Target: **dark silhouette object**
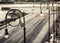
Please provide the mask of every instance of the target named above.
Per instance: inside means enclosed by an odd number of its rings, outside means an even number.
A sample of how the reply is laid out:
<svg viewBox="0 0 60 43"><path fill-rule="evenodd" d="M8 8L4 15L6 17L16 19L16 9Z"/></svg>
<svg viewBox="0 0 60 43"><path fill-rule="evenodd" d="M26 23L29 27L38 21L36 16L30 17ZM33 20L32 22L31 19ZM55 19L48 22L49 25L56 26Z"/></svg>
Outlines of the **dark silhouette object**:
<svg viewBox="0 0 60 43"><path fill-rule="evenodd" d="M56 1L60 1L60 0L53 0Z"/></svg>
<svg viewBox="0 0 60 43"><path fill-rule="evenodd" d="M0 4L14 4L14 2L6 2L2 1L2 3L0 0Z"/></svg>
<svg viewBox="0 0 60 43"><path fill-rule="evenodd" d="M5 35L9 35L7 28L6 30L5 28Z"/></svg>

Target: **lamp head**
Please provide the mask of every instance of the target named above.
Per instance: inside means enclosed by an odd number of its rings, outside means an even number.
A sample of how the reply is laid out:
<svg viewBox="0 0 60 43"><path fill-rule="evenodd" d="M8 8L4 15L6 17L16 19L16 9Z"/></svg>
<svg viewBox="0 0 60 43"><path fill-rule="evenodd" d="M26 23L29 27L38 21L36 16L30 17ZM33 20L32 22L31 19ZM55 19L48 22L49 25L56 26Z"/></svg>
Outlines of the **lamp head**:
<svg viewBox="0 0 60 43"><path fill-rule="evenodd" d="M6 35L3 37L8 38L9 38L9 35Z"/></svg>
<svg viewBox="0 0 60 43"><path fill-rule="evenodd" d="M5 29L5 33L4 37L7 38L9 37L9 34L7 29Z"/></svg>
<svg viewBox="0 0 60 43"><path fill-rule="evenodd" d="M43 15L41 10L40 16L44 16Z"/></svg>

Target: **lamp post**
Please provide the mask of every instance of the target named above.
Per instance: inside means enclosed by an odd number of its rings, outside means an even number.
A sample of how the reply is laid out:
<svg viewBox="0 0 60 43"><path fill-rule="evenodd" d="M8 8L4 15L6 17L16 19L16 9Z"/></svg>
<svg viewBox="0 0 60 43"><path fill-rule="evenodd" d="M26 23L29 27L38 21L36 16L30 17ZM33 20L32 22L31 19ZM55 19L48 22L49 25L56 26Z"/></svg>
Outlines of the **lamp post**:
<svg viewBox="0 0 60 43"><path fill-rule="evenodd" d="M55 5L56 10L55 8L56 12L55 17L56 15L55 19L54 28L55 26L54 31L55 29L54 33L55 31L54 38L54 42L57 42L58 43L57 39L58 35L58 29L56 25L57 25L57 22L56 21L58 16L57 15L57 5L58 5L55 1L54 7Z"/></svg>
<svg viewBox="0 0 60 43"><path fill-rule="evenodd" d="M41 5L42 3L41 1L40 6L40 13L42 13Z"/></svg>
<svg viewBox="0 0 60 43"><path fill-rule="evenodd" d="M23 30L24 28L24 43L26 43L26 33L25 20L25 16L24 18L25 14L26 13L19 11L21 10L16 9L12 9L8 11L5 17L6 20L8 15L12 17L10 18L13 19L12 22L13 20L16 21L16 19L19 19L19 23L18 24L13 26L12 24L8 23L7 19L6 22L7 23L6 26L5 33L5 38L8 38L9 37L8 28L7 30L7 24L9 24L10 26L15 27L19 25L23 26L21 25L24 24L23 28L24 26ZM23 23L21 23L21 17L23 17ZM17 14L17 12L18 12L18 13ZM15 18L15 16L16 16L16 17Z"/></svg>
<svg viewBox="0 0 60 43"><path fill-rule="evenodd" d="M53 43L55 42L55 35L54 37L55 29L54 18L54 3L52 3L53 11Z"/></svg>
<svg viewBox="0 0 60 43"><path fill-rule="evenodd" d="M49 4L47 2L47 6L48 14L48 42L50 43L50 13Z"/></svg>
<svg viewBox="0 0 60 43"><path fill-rule="evenodd" d="M26 43L26 31L25 23L25 19L24 15L25 17L25 12L23 12L22 15L23 15L24 27L24 43Z"/></svg>
<svg viewBox="0 0 60 43"><path fill-rule="evenodd" d="M55 27L56 33L55 37L56 39L58 35L58 33L57 29L58 29L56 25L57 25L57 21L56 23L57 19L57 2L56 4L56 19L55 23L56 29ZM56 40L57 43L57 38Z"/></svg>
<svg viewBox="0 0 60 43"><path fill-rule="evenodd" d="M42 3L41 1L40 6L40 16L43 16L42 11L41 5Z"/></svg>

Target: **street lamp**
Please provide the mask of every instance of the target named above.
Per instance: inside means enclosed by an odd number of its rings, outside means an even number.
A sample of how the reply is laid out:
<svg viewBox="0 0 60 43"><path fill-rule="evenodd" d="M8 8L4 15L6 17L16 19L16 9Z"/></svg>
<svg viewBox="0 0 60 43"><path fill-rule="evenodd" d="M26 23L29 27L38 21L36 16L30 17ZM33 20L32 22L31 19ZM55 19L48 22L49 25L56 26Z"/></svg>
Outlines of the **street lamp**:
<svg viewBox="0 0 60 43"><path fill-rule="evenodd" d="M23 12L22 15L23 15L24 27L24 43L26 43L26 32L25 21L25 12Z"/></svg>
<svg viewBox="0 0 60 43"><path fill-rule="evenodd" d="M42 3L41 1L40 6L40 16L43 16L42 11L41 5Z"/></svg>
<svg viewBox="0 0 60 43"><path fill-rule="evenodd" d="M48 28L48 38L49 36L48 41L50 43L50 13L49 4L47 2L47 6L48 14L48 24L49 22L48 26L49 30Z"/></svg>
<svg viewBox="0 0 60 43"><path fill-rule="evenodd" d="M52 34L50 34L51 30L50 32L50 8L49 11L49 17L48 15L49 19L49 43L51 42L54 43L54 39L55 41L54 36L54 31L55 27L54 22L54 5L52 3L53 9L53 29ZM50 38L51 36L51 40Z"/></svg>
<svg viewBox="0 0 60 43"><path fill-rule="evenodd" d="M4 37L7 38L9 37L8 28L7 30L7 25L8 24L13 27L17 27L16 26L24 24L23 28L24 26L23 30L24 28L24 43L26 43L26 30L25 23L25 19L24 15L25 17L25 13L20 11L21 10L15 9L10 9L7 13L5 17L6 23L7 23L6 25L5 33ZM10 23L7 22L10 22L6 19L8 19L8 16L10 16L11 21L15 22L18 18L19 19L19 23L15 25L10 24ZM21 19L21 17L23 17L23 21ZM23 23L21 23L22 21Z"/></svg>
<svg viewBox="0 0 60 43"><path fill-rule="evenodd" d="M57 15L58 17L57 12L57 2L56 5L56 26L57 24ZM55 31L56 29L56 39L58 35L58 33L57 28L58 30L57 25Z"/></svg>
<svg viewBox="0 0 60 43"><path fill-rule="evenodd" d="M55 42L55 35L54 37L55 29L54 18L54 3L52 3L53 11L53 43Z"/></svg>

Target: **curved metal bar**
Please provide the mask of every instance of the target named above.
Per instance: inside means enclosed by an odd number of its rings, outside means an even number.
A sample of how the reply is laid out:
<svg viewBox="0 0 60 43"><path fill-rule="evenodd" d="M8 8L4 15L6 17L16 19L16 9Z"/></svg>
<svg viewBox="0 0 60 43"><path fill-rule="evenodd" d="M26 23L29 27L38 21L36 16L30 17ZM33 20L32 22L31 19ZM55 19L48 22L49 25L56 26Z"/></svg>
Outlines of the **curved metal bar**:
<svg viewBox="0 0 60 43"><path fill-rule="evenodd" d="M5 35L9 35L7 27L7 24L8 20L7 22L7 17L10 11L13 11L13 15L16 10L20 12L22 14L23 18L24 28L23 27L24 31L24 43L26 43L26 30L25 23L25 19L24 15L25 17L25 12L22 13L20 10L16 9L12 9L8 11L5 17L6 23L5 21L6 24ZM19 17L19 24L22 22L20 21L21 19L20 20L21 15L18 15L18 18L12 18L14 19L18 19ZM10 26L12 26L12 25L8 23ZM16 26L17 26L17 25L16 24Z"/></svg>
<svg viewBox="0 0 60 43"><path fill-rule="evenodd" d="M23 17L22 12L20 10L16 9L11 9L11 10L10 9L6 15L5 19L7 19L7 17L10 11L13 11L12 13L12 17L14 15L19 17L16 18L11 18L13 22L14 19L16 19L14 20L19 19L19 23L18 24L14 26L9 23L8 24L13 27L14 27L18 26L21 22L21 18L20 20L21 16L22 15ZM20 14L21 12L21 14L17 15L19 14L15 14L15 11L19 11ZM8 21L7 20L7 22L8 22Z"/></svg>

